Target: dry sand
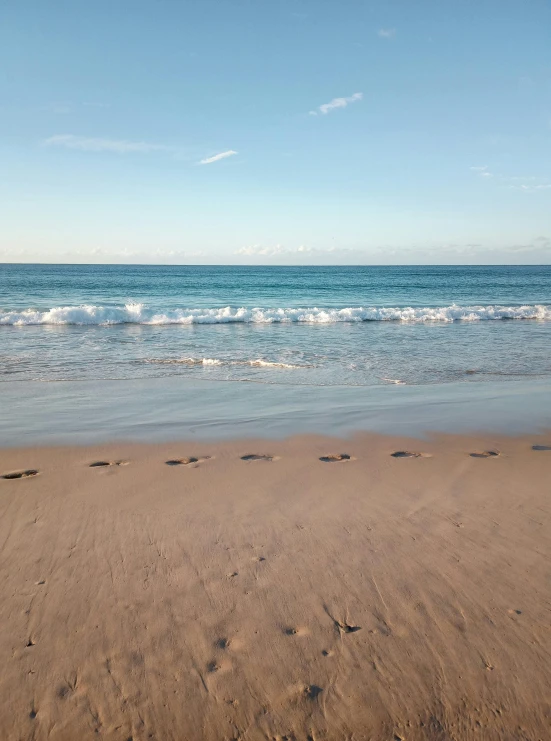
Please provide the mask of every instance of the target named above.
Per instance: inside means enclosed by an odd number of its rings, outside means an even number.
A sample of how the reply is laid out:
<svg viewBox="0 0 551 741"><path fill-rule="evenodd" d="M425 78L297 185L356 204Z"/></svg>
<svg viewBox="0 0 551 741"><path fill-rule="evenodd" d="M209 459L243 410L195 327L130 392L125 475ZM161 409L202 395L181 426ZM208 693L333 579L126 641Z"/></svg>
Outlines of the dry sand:
<svg viewBox="0 0 551 741"><path fill-rule="evenodd" d="M218 445L183 444L0 451L0 474L37 469L36 477L0 479L0 739L209 741L436 740L546 740L551 738L551 450L532 450L532 445L551 445L551 436L519 439L444 437L419 442L364 435L345 441L308 437L279 442L249 441ZM421 452L422 457L391 457L395 451ZM344 453L351 459L322 462L319 458ZM500 456L474 457L469 454L499 449ZM128 464L89 467L100 461ZM190 456L199 461L177 464Z"/></svg>

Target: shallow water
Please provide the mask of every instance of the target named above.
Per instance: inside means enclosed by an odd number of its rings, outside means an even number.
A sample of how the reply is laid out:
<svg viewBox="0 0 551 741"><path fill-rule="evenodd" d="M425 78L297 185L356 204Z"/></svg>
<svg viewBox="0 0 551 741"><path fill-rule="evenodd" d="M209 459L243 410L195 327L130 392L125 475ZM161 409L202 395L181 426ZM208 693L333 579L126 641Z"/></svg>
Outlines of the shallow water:
<svg viewBox="0 0 551 741"><path fill-rule="evenodd" d="M2 413L0 417L0 447L33 445L86 444L120 440L148 442L178 440L221 440L235 438L281 438L296 434L315 433L346 436L357 431L370 431L419 437L432 432L464 433L475 432L516 435L551 430L551 381L515 381L505 384L471 383L461 382L439 385L368 387L332 386L327 388L185 380L171 377L156 379L137 379L126 381L92 381L48 383L5 383L2 388Z"/></svg>
<svg viewBox="0 0 551 741"><path fill-rule="evenodd" d="M316 431L342 435L360 429L419 434L429 430L468 431L485 429L515 433L551 427L551 267L282 268L0 265L0 445L89 442L118 438L153 440L189 437L276 436Z"/></svg>
<svg viewBox="0 0 551 741"><path fill-rule="evenodd" d="M252 381L265 384L374 386L392 384L441 384L459 380L496 382L521 378L551 377L551 267L312 267L308 268L0 265L0 381L130 379L174 376L196 380Z"/></svg>

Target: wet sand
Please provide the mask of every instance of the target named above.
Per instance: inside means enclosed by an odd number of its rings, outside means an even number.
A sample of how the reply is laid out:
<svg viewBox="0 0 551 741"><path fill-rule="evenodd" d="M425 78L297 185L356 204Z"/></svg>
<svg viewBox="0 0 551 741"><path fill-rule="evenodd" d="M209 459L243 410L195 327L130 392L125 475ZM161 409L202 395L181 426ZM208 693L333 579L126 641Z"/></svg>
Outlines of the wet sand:
<svg viewBox="0 0 551 741"><path fill-rule="evenodd" d="M422 441L362 434L346 440L313 437L237 442L0 450L0 491L0 739L67 740L77 739L207 741L340 741L344 739L383 741L541 740L551 738L551 435L517 438L442 436Z"/></svg>

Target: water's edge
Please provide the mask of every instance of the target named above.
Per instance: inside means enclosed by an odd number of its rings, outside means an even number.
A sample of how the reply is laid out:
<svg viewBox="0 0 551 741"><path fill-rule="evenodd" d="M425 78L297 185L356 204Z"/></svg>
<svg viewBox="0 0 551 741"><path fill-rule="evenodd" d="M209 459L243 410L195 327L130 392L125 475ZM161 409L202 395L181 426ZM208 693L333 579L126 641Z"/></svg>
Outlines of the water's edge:
<svg viewBox="0 0 551 741"><path fill-rule="evenodd" d="M282 438L296 434L318 433L334 436L345 436L358 431L365 431L418 436L433 432L463 433L488 432L511 435L534 433L551 428L551 380L512 382L505 384L460 382L437 386L395 386L370 388L270 386L247 383L198 381L172 377L126 381L36 383L7 382L1 386L0 447L35 445L94 444L118 440L141 442L163 442L173 440L213 441L252 437L263 438Z"/></svg>

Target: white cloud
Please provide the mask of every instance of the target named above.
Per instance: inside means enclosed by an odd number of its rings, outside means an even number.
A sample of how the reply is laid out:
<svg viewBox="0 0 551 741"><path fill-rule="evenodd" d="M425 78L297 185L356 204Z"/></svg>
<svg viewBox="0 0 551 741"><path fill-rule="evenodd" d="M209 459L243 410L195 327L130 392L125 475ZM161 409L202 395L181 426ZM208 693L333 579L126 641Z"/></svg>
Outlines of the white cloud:
<svg viewBox="0 0 551 741"><path fill-rule="evenodd" d="M304 245L301 245L295 248L288 248L280 244L272 246L266 246L255 244L256 245L245 246L238 249L233 254L237 256L258 257L292 256L309 255L314 256L328 254L349 253L353 251L347 248L340 248L332 247L325 249L315 248Z"/></svg>
<svg viewBox="0 0 551 741"><path fill-rule="evenodd" d="M551 182L548 178L532 176L510 176L508 177L501 177L501 179L510 189L521 190L527 192L533 192L543 190L551 189Z"/></svg>
<svg viewBox="0 0 551 741"><path fill-rule="evenodd" d="M90 257L101 263L110 264L108 263L126 262L138 264L142 263L162 264L166 262L180 261L185 262L208 258L210 254L204 250L183 250L158 248L154 250L124 248L118 249L96 247L89 249L73 249L64 253L65 256L85 260Z"/></svg>
<svg viewBox="0 0 551 741"><path fill-rule="evenodd" d="M316 110L312 110L308 113L315 116L318 115L318 110L321 114L325 115L336 109L345 108L350 104L359 101L363 99L363 93L359 92L347 97L341 97L332 99L329 103L321 104Z"/></svg>
<svg viewBox="0 0 551 741"><path fill-rule="evenodd" d="M257 245L244 246L235 251L233 255L246 256L260 256L269 257L279 255L286 254L290 251L279 244L271 247L267 247L256 244Z"/></svg>
<svg viewBox="0 0 551 741"><path fill-rule="evenodd" d="M508 176L499 174L495 174L489 171L488 166L473 166L469 169L476 173L479 177L487 179L491 178L495 178L496 184L516 190L520 190L526 192L533 192L551 189L551 181L547 178L531 176Z"/></svg>
<svg viewBox="0 0 551 741"><path fill-rule="evenodd" d="M68 135L58 135L50 137L43 142L46 146L53 146L89 152L109 152L118 154L137 153L148 153L154 151L167 151L169 148L163 145L156 144L140 141L116 140L103 138L91 138L66 134Z"/></svg>
<svg viewBox="0 0 551 741"><path fill-rule="evenodd" d="M396 28L380 28L377 33L379 37L389 39L395 36L396 32Z"/></svg>
<svg viewBox="0 0 551 741"><path fill-rule="evenodd" d="M231 254L226 251L213 252L212 247L186 249L177 244L168 244L152 250L147 243L139 246L132 239L132 247L114 243L102 244L83 244L65 252L36 249L36 239L25 240L20 244L14 244L2 253L2 261L34 263L43 262L146 264L244 264L343 265L478 264L551 264L551 235L542 235L535 238L520 238L516 241L502 241L450 243L445 241L413 242L407 245L396 243L377 243L368 244L361 241L349 247L310 247L306 245L287 248L280 244L270 247L258 244L241 248Z"/></svg>
<svg viewBox="0 0 551 741"><path fill-rule="evenodd" d="M213 163L218 161L232 156L238 154L238 152L233 150L227 150L229 151L222 152L212 156L204 159L199 162L203 165Z"/></svg>
<svg viewBox="0 0 551 741"><path fill-rule="evenodd" d="M524 183L525 184L514 185L510 185L509 187L516 190L521 190L527 192L534 192L542 190L546 190L551 189L551 183L528 184Z"/></svg>
<svg viewBox="0 0 551 741"><path fill-rule="evenodd" d="M488 170L488 166L475 166L470 168L472 171L476 172L479 176L480 177L485 178L489 178L493 177L493 174Z"/></svg>

